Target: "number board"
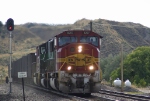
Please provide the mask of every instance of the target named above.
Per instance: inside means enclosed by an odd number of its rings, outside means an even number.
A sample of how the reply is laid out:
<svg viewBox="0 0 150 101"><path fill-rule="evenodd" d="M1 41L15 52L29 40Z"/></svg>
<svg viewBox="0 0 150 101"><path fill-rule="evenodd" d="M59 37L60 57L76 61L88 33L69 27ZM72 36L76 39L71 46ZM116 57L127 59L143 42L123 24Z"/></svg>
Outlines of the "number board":
<svg viewBox="0 0 150 101"><path fill-rule="evenodd" d="M27 77L27 72L18 72L18 78L23 78Z"/></svg>

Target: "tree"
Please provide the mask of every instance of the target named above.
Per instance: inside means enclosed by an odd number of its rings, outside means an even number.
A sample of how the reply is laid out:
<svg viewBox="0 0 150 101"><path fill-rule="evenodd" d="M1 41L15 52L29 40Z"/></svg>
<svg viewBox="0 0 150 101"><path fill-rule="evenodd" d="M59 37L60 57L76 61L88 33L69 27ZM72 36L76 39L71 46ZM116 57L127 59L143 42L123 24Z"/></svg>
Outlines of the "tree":
<svg viewBox="0 0 150 101"><path fill-rule="evenodd" d="M0 20L0 36L3 40L5 38L5 34L7 30L4 28L7 26L3 25L3 24Z"/></svg>
<svg viewBox="0 0 150 101"><path fill-rule="evenodd" d="M3 24L0 20L0 29L3 25Z"/></svg>
<svg viewBox="0 0 150 101"><path fill-rule="evenodd" d="M144 47L139 47L129 54L123 62L125 63L123 63L124 71L124 80L129 79L131 79L129 80L137 85L144 86L145 86L149 84L150 84L150 78L149 80L150 74L150 47L142 46ZM120 68L116 70L118 71L112 71L114 72L110 75L114 78L117 76L120 76L120 69Z"/></svg>
<svg viewBox="0 0 150 101"><path fill-rule="evenodd" d="M121 61L120 56L119 54L115 56L114 57L111 53L109 56L108 54L108 57L101 60L101 65L103 73L103 78L107 80L109 80L109 79L111 76L110 75L112 71L117 69L118 68L120 64L120 59ZM124 54L124 58L126 55L127 54Z"/></svg>
<svg viewBox="0 0 150 101"><path fill-rule="evenodd" d="M3 25L1 21L0 22L0 32L1 34L2 30Z"/></svg>

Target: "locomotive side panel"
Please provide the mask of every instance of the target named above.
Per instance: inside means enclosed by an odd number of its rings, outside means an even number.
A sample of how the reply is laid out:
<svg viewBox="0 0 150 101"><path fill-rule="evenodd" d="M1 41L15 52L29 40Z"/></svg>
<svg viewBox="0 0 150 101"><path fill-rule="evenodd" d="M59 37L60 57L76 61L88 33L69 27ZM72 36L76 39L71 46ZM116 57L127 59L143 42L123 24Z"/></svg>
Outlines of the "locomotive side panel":
<svg viewBox="0 0 150 101"><path fill-rule="evenodd" d="M47 61L46 67L47 65L47 72L54 72L56 70L55 59L55 55L54 46L54 42L55 41L51 40L47 42L47 59L46 63Z"/></svg>
<svg viewBox="0 0 150 101"><path fill-rule="evenodd" d="M47 47L46 48L46 43L43 44L39 46L39 50L40 62L40 73L44 73L46 68L46 59L47 55L46 51Z"/></svg>

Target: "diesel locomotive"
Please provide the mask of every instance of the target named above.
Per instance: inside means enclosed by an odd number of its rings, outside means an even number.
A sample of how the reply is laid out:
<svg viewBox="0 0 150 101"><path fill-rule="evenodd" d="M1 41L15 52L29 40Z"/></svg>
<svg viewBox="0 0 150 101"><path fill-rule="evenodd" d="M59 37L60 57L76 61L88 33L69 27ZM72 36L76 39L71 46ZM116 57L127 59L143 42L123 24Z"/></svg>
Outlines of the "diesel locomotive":
<svg viewBox="0 0 150 101"><path fill-rule="evenodd" d="M27 57L28 58L23 60L19 60L23 62L20 62L14 61L14 64L22 63L25 64L18 67L24 66L26 66L21 69L15 70L16 66L17 65L12 65L12 70L15 73L11 73L15 75L16 75L16 72L25 71L30 75L25 79L27 79L37 85L40 86L50 89L61 91L61 92L70 94L71 93L83 93L89 95L94 92L98 92L100 90L102 77L102 71L100 65L100 54L101 42L102 36L96 33L89 30L69 30L61 33L48 40L48 41L36 47L36 51L34 55L30 53ZM27 62L24 61L27 60Z"/></svg>

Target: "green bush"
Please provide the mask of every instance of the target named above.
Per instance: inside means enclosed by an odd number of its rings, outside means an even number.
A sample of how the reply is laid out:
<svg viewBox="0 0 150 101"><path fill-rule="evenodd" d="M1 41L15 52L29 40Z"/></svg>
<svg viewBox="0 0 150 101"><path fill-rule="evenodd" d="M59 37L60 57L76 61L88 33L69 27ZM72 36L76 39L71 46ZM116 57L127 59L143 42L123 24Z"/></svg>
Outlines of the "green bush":
<svg viewBox="0 0 150 101"><path fill-rule="evenodd" d="M144 79L141 79L139 83L141 85L139 86L145 87L147 84Z"/></svg>
<svg viewBox="0 0 150 101"><path fill-rule="evenodd" d="M124 60L123 63L123 70L124 80L128 79L133 83L138 86L144 87L149 85L150 83L150 61L149 63L150 59L150 47L144 46L140 47L139 47L129 54L127 56ZM121 72L120 68L118 68L111 73L111 77L115 78L116 77L120 77L120 70Z"/></svg>

